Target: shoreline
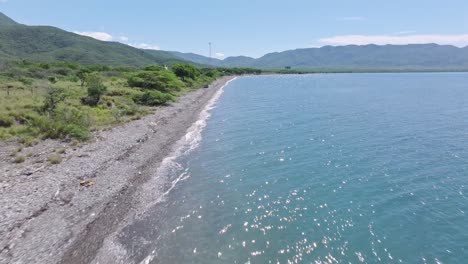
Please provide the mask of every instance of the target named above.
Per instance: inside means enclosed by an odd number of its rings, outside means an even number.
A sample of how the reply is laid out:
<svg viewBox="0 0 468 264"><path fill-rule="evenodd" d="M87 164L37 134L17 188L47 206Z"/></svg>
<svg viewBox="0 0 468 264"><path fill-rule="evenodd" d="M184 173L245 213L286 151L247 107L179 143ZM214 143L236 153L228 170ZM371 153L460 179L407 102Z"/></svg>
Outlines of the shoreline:
<svg viewBox="0 0 468 264"><path fill-rule="evenodd" d="M40 167L36 169L27 168L23 165L16 165L15 170L3 169L4 175L0 182L0 231L3 235L0 239L0 263L87 263L94 262L96 256L103 246L105 239L143 212L142 208L165 193L169 187L163 175L155 178L155 173L166 158L175 151L177 143L184 138L191 127L198 123L200 114L219 97L223 87L235 77L224 77L212 83L209 88L201 88L179 97L177 102L159 109L153 114L106 131L98 132L94 141L72 150L61 164ZM92 184L88 186L80 186L81 180Z"/></svg>

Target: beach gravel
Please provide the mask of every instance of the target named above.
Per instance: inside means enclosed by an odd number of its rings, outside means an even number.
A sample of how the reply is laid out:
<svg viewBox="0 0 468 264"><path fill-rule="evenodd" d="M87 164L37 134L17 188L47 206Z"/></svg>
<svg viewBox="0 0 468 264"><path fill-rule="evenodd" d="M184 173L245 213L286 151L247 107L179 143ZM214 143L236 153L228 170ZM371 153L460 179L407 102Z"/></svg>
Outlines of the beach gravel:
<svg viewBox="0 0 468 264"><path fill-rule="evenodd" d="M108 130L96 132L94 141L78 147L65 145L67 149L60 164L51 164L46 160L50 151L64 145L57 141L44 141L35 147L30 159L23 164L15 164L6 162L12 147L6 144L1 145L0 206L0 263L92 263L106 245L105 239L120 228L136 214L141 212L142 201L140 193L145 183L151 182L151 196L155 199L162 195L167 188L167 182L163 175L154 179L154 174L163 159L173 151L174 144L185 135L188 128L197 120L200 113L214 95L232 77L225 77L214 82L209 88L196 90L180 97L178 101L169 106L158 109L155 113L138 120ZM148 194L148 184L143 189Z"/></svg>

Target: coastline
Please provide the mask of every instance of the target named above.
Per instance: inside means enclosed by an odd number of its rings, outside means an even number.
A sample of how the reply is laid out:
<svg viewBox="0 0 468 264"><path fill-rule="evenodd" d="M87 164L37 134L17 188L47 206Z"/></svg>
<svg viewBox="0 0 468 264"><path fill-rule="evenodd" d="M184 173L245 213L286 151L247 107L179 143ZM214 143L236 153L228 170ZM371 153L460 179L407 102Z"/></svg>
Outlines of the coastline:
<svg viewBox="0 0 468 264"><path fill-rule="evenodd" d="M164 178L164 173L156 177L155 173L163 162L175 151L179 148L180 140L185 138L193 126L204 124L199 121L200 114L209 110L207 105L213 104L222 89L233 77L225 77L213 82L208 89L201 88L180 97L175 104L160 108L153 114L112 129L98 132L93 142L69 151L64 161L58 165L42 166L36 169L26 168L19 165L11 170L3 169L4 175L0 182L0 231L3 235L0 239L0 263L88 263L93 261L104 244L104 240L145 210L141 208L153 199L163 196L171 187ZM88 187L79 185L82 180L92 184ZM151 198L141 195L151 193Z"/></svg>

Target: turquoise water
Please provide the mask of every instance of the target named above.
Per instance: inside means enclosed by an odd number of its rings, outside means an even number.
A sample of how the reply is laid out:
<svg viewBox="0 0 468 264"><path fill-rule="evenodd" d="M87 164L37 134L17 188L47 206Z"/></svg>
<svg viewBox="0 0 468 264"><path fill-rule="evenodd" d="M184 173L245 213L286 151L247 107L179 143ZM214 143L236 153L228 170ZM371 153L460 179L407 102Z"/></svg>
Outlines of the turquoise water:
<svg viewBox="0 0 468 264"><path fill-rule="evenodd" d="M427 74L343 74L242 77L227 85L202 133L203 140L197 148L179 160L187 176L169 194L160 222L158 239L151 243L153 263L468 263L468 74L457 73Z"/></svg>

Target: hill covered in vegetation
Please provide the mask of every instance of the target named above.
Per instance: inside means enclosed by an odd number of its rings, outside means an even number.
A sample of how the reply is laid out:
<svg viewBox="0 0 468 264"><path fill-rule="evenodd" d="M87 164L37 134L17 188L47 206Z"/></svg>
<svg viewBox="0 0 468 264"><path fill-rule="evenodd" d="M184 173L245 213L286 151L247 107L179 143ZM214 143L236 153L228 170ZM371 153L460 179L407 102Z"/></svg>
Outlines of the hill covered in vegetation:
<svg viewBox="0 0 468 264"><path fill-rule="evenodd" d="M214 66L233 67L252 67L268 69L282 69L286 67L290 67L294 69L317 69L382 70L468 70L468 47L462 48L447 45L427 44L415 44L411 45L367 45L361 46L353 45L332 47L334 46L327 46L320 48L313 48L290 50L282 52L269 53L257 59L242 56L236 57L229 57L223 60L212 59L210 65ZM195 62L208 64L208 58L196 54L178 53L172 53L184 59Z"/></svg>
<svg viewBox="0 0 468 264"><path fill-rule="evenodd" d="M162 51L138 49L121 43L100 41L92 38L68 32L58 28L47 26L28 26L17 23L5 15L0 12L0 60L4 61L13 60L25 60L33 62L53 62L60 61L91 65L96 64L118 66L142 66L150 64L166 64L170 65L184 60L170 53Z"/></svg>

